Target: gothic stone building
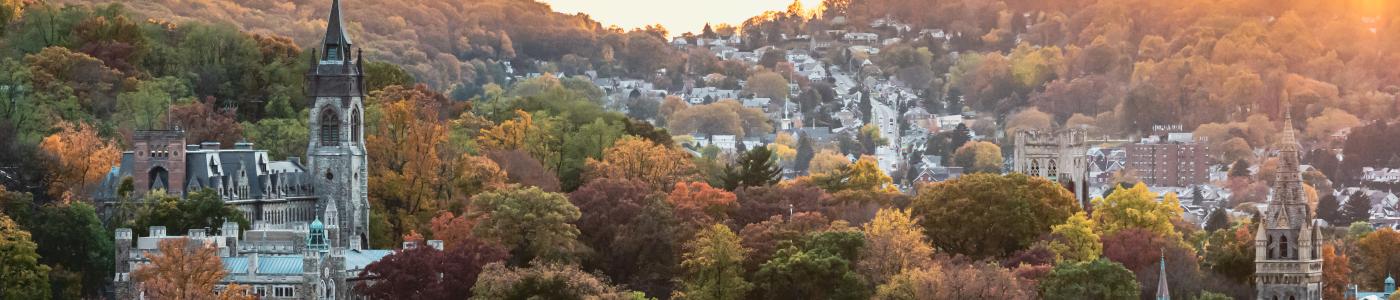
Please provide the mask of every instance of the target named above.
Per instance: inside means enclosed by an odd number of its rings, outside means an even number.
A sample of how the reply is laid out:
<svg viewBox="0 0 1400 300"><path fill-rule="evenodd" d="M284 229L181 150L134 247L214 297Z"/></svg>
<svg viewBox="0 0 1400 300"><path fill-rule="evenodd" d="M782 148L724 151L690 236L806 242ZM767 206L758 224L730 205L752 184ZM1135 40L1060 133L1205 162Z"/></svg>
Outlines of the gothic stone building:
<svg viewBox="0 0 1400 300"><path fill-rule="evenodd" d="M1284 130L1279 146L1279 165L1273 187L1272 199L1268 202L1255 236L1256 254L1255 262L1257 295L1259 300L1288 300L1321 299L1322 260L1320 256L1320 234L1305 197L1300 167L1300 149L1290 117L1286 117L1283 123Z"/></svg>
<svg viewBox="0 0 1400 300"><path fill-rule="evenodd" d="M1063 129L1050 132L1027 130L1015 132L1015 145L1012 161L1012 171L1040 177L1061 183L1074 194L1081 207L1088 207L1088 159L1087 132L1081 129Z"/></svg>
<svg viewBox="0 0 1400 300"><path fill-rule="evenodd" d="M187 237L219 247L229 276L225 282L251 285L267 298L304 299L334 299L348 292L347 277L357 275L356 269L387 255L387 251L363 250L368 245L369 207L367 200L367 161L363 132L363 98L365 94L362 55L352 60L352 43L342 20L339 0L333 0L327 30L320 51L313 50L307 77L310 134L305 163L296 157L275 161L249 143L238 143L231 149L221 148L218 143L187 144L182 131L140 131L135 134L133 149L124 153L121 163L110 172L97 196L111 206L117 203L116 188L128 176L134 185L133 198L139 199L148 192L159 191L182 197L198 190L212 189L227 203L242 211L255 229L244 234L243 242L238 242L238 228L225 226L218 237L209 237L204 230L191 230ZM151 236L138 238L136 248L132 248L133 237L129 228L117 232L117 284L121 299L140 298L128 274L145 261L142 253L154 251L156 241L167 238L163 229L152 228Z"/></svg>

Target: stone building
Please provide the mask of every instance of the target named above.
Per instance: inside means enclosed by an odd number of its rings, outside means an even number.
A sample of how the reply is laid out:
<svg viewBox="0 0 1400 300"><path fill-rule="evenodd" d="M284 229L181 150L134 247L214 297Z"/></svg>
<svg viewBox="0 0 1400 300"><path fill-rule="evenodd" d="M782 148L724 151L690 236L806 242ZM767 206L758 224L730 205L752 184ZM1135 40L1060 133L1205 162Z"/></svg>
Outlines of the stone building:
<svg viewBox="0 0 1400 300"><path fill-rule="evenodd" d="M1320 255L1320 234L1305 197L1300 165L1300 149L1290 117L1285 117L1278 154L1279 164L1273 186L1273 194L1264 211L1256 236L1255 282L1258 300L1292 299L1321 299L1321 286L1323 261Z"/></svg>
<svg viewBox="0 0 1400 300"><path fill-rule="evenodd" d="M116 230L116 286L119 299L143 298L129 273L148 261L143 254L156 251L159 240L182 237L217 248L229 275L222 281L250 286L264 299L351 299L350 282L365 266L389 254L389 250L369 250L369 207L367 199L367 156L364 143L363 116L365 90L362 55L352 55L353 45L342 21L339 0L333 1L321 50L313 49L306 76L310 131L305 164L299 156L273 162L265 150L254 149L251 143L238 143L228 150L215 143L187 144L182 130L137 131L131 151L124 152L121 163L110 172L96 196L109 207L117 205L119 188L126 179L132 183L132 199L157 191L181 197L208 188L243 213L254 229L241 232L236 224L225 224L217 236L210 236L207 229L192 229L184 236L168 235L164 227L152 227L147 237L134 237L131 229Z"/></svg>
<svg viewBox="0 0 1400 300"><path fill-rule="evenodd" d="M1051 132L1046 132L1031 130L1019 131L1015 133L1015 146L1012 159L1012 171L1045 178L1060 183L1073 193L1081 207L1088 207L1090 196L1088 190L1088 172L1089 174L1087 135L1084 129L1061 129Z"/></svg>
<svg viewBox="0 0 1400 300"><path fill-rule="evenodd" d="M1209 148L1206 144L1195 141L1190 133L1163 133L1126 146L1127 159L1126 168L1131 171L1146 184L1150 186L1167 187L1185 187L1209 183Z"/></svg>

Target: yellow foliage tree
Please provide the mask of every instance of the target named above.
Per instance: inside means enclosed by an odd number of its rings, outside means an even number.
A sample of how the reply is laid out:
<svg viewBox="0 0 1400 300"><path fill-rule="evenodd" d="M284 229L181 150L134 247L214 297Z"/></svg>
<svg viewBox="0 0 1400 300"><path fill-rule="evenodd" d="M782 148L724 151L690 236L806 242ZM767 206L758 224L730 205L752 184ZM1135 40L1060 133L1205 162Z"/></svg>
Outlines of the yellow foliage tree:
<svg viewBox="0 0 1400 300"><path fill-rule="evenodd" d="M490 128L480 129L481 133L477 138L477 142L483 149L492 150L522 150L543 161L546 154L549 150L544 141L551 139L547 128L543 128L543 124L537 123L530 113L520 110L515 110L516 118L502 122Z"/></svg>
<svg viewBox="0 0 1400 300"><path fill-rule="evenodd" d="M1174 193L1166 195L1161 203L1156 201L1157 195L1148 190L1145 184L1139 182L1131 188L1118 187L1106 198L1095 198L1093 202L1094 208L1093 219L1096 233L1107 234L1130 228L1141 228L1163 236L1180 238L1180 234L1176 232L1172 224L1172 219L1180 218L1182 211Z"/></svg>
<svg viewBox="0 0 1400 300"><path fill-rule="evenodd" d="M378 109L377 120L366 136L366 147L369 153L369 192L371 204L384 216L390 225L388 229L389 237L398 238L415 229L443 204L439 202L448 198L454 185L450 177L455 177L450 160L452 156L444 157L442 152L451 135L445 123L437 119L436 104L419 96L374 104ZM396 241L385 239L385 245L393 245Z"/></svg>
<svg viewBox="0 0 1400 300"><path fill-rule="evenodd" d="M823 149L814 155L814 156L810 163L808 172L813 175L825 173L836 170L843 166L850 164L850 160L836 151L828 149Z"/></svg>
<svg viewBox="0 0 1400 300"><path fill-rule="evenodd" d="M44 138L39 146L55 164L49 171L52 182L49 192L51 196L69 201L87 192L89 187L95 186L118 160L121 154L114 144L99 136L97 130L84 123L75 124L64 122L58 125L59 131Z"/></svg>
<svg viewBox="0 0 1400 300"><path fill-rule="evenodd" d="M864 276L869 282L877 285L885 283L890 277L912 269L929 267L932 263L933 249L925 239L922 228L916 223L909 210L893 209L880 209L874 219L861 227L867 244L861 250L860 259L857 263L857 271Z"/></svg>
<svg viewBox="0 0 1400 300"><path fill-rule="evenodd" d="M1093 224L1084 212L1079 212L1072 216L1063 224L1052 226L1052 234L1054 238L1049 245L1051 250L1055 252L1059 259L1074 262L1084 262L1096 260L1102 254L1102 245L1100 241L1100 236L1093 231Z"/></svg>
<svg viewBox="0 0 1400 300"><path fill-rule="evenodd" d="M588 159L586 165L588 178L596 179L601 178L612 178L633 179L648 183L656 190L664 190L677 182L686 180L694 176L695 168L689 155L681 150L658 144L633 136L627 136L616 141L613 146L605 151L602 160Z"/></svg>

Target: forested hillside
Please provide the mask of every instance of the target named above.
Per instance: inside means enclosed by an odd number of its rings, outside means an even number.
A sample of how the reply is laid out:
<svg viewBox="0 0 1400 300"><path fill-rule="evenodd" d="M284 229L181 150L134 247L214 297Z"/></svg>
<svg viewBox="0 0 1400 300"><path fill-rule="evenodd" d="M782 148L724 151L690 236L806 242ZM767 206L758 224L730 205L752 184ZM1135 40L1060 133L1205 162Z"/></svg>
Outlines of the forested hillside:
<svg viewBox="0 0 1400 300"><path fill-rule="evenodd" d="M627 57L629 36L620 29L607 29L586 15L568 15L552 11L548 5L529 0L495 0L473 1L421 0L386 1L344 0L349 29L357 46L364 47L369 58L387 61L407 68L421 81L446 91L458 84L484 84L499 80L496 61L514 60L519 63L528 63L529 59L557 61L568 53L602 63ZM325 27L326 12L331 4L329 0L259 0L245 1L189 0L113 1L58 0L62 4L85 4L117 2L136 14L178 23L191 20L232 23L242 30L254 33L268 33L289 37L305 48L314 47ZM664 33L656 32L654 44L663 44ZM654 55L659 51L636 51L637 55Z"/></svg>

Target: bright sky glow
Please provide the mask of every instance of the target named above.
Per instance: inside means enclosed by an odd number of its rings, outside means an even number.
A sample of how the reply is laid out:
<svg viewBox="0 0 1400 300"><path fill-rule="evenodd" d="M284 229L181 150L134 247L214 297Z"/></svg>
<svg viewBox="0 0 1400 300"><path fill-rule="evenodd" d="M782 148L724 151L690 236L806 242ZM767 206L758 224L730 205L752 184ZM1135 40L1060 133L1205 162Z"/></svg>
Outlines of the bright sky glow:
<svg viewBox="0 0 1400 300"><path fill-rule="evenodd" d="M688 32L700 32L706 22L714 24L726 23L736 25L741 24L744 20L770 10L784 11L793 0L705 0L701 1L689 0L540 0L549 4L557 11L571 14L581 12L589 15L606 26L615 25L625 29L638 28L654 24L661 24L673 35ZM816 9L820 4L821 0L801 0L804 9Z"/></svg>

